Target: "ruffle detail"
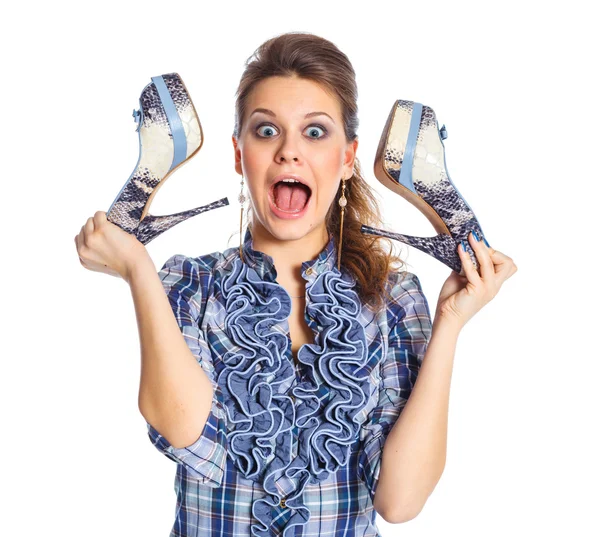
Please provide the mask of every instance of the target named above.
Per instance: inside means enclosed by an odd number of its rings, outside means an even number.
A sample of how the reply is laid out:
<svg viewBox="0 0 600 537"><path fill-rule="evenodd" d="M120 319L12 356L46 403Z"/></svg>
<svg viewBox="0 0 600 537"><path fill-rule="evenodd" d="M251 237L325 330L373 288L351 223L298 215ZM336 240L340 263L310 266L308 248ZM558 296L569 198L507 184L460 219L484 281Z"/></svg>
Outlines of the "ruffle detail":
<svg viewBox="0 0 600 537"><path fill-rule="evenodd" d="M351 447L359 438L361 425L357 417L368 403L372 388L369 379L374 363L368 361L368 346L364 328L359 321L361 303L354 289L356 282L348 273L342 274L334 267L319 274L307 288L309 298L307 312L320 327L315 343L302 345L298 353L298 376L293 361L289 337L283 329L291 311L291 300L285 289L275 282L262 280L253 268L238 258L233 261L231 271L222 275L221 291L226 303L225 330L234 347L222 357L222 368L218 377L228 416L228 455L245 477L262 484L267 496L253 501L252 511L259 524L250 527L254 536L268 537L274 511L282 497L275 483L282 478L288 487L291 482L295 490L286 495L286 504L292 512L283 532L283 537L292 526L306 524L310 518L310 511L301 500L306 483L317 483L348 463ZM296 399L295 405L289 394L290 388Z"/></svg>

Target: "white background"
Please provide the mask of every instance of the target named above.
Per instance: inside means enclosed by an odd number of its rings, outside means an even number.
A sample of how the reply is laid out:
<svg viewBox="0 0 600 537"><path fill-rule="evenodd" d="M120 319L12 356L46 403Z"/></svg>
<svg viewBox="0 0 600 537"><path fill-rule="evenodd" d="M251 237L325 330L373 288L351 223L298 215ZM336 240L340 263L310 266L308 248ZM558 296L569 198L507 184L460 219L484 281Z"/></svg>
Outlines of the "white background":
<svg viewBox="0 0 600 537"><path fill-rule="evenodd" d="M264 40L287 31L309 31L333 41L353 61L359 89L359 158L368 179L379 194L388 229L408 234L433 236L435 230L417 209L379 184L372 173L375 152L388 112L396 99L414 100L432 107L449 134L445 141L448 173L476 213L490 244L513 258L519 269L495 298L468 323L459 337L451 386L447 463L441 480L418 517L398 526L377 518L383 537L458 534L463 536L600 535L597 513L599 494L598 298L596 205L598 200L598 63L597 20L583 2L303 2L97 2L31 2L2 10L2 278L3 284L0 392L2 413L0 534L4 536L167 536L174 520L174 463L153 448L137 406L140 366L138 331L130 293L125 281L87 270L80 265L73 240L88 217L108 207L132 171L139 153L132 112L149 77L177 71L186 83L201 119L206 141L200 153L168 180L152 204L152 214L170 214L227 196L231 204L182 223L147 245L157 269L174 253L196 256L237 245L239 176L235 173L231 140L235 92L246 60ZM421 280L432 309L450 269L431 257L396 242L398 250Z"/></svg>

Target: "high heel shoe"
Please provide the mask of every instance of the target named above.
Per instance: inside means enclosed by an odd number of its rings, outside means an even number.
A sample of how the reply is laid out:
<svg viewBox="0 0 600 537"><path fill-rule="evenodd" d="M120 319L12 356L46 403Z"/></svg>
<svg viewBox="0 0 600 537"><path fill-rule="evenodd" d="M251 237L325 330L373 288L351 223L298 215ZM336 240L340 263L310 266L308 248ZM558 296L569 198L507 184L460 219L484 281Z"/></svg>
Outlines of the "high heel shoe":
<svg viewBox="0 0 600 537"><path fill-rule="evenodd" d="M139 156L135 169L107 211L107 219L133 235L142 243L146 244L175 225L191 217L230 204L226 197L212 203L181 212L163 216L153 216L148 212L154 196L172 173L198 153L203 143L203 133L198 115L188 92L180 76L176 72L150 78L152 82L145 86L139 99L140 109L133 112L134 119L138 126L136 130L139 134Z"/></svg>
<svg viewBox="0 0 600 537"><path fill-rule="evenodd" d="M473 211L451 181L446 167L444 141L448 137L445 125L440 129L433 108L412 101L396 100L387 120L376 154L374 172L379 182L404 198L420 210L428 219L439 235L431 237L418 237L391 232L362 225L361 229L363 233L391 238L412 246L434 257L461 275L465 274L456 246L464 240L466 248L477 270L479 266L477 258L468 241L469 232L474 231L480 240L484 240L482 229Z"/></svg>

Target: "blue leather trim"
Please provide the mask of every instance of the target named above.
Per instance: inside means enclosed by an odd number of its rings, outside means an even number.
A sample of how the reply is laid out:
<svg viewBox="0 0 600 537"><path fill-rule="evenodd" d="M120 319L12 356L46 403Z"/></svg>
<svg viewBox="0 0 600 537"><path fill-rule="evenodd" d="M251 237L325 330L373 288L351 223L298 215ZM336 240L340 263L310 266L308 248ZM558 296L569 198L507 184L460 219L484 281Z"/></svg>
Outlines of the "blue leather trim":
<svg viewBox="0 0 600 537"><path fill-rule="evenodd" d="M413 184L412 171L414 158L414 154L417 142L417 138L421 122L423 106L421 103L414 102L409 130L404 153L399 180L399 183L417 195Z"/></svg>
<svg viewBox="0 0 600 537"><path fill-rule="evenodd" d="M157 89L170 125L174 147L174 156L170 169L172 169L186 159L187 153L187 141L180 117L170 94L162 76L158 76L151 78Z"/></svg>

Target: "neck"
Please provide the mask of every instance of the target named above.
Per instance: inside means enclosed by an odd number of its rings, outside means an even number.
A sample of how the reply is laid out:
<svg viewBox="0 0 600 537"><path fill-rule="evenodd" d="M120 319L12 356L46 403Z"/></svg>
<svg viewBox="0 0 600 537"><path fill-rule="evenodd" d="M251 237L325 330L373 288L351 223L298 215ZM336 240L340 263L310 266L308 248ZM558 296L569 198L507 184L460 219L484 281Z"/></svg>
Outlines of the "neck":
<svg viewBox="0 0 600 537"><path fill-rule="evenodd" d="M293 296L304 296L305 282L301 275L303 261L315 259L327 244L329 237L325 224L318 228L297 239L282 239L275 237L258 222L254 222L252 226L252 235L254 249L262 252L272 257L277 273L277 281Z"/></svg>

